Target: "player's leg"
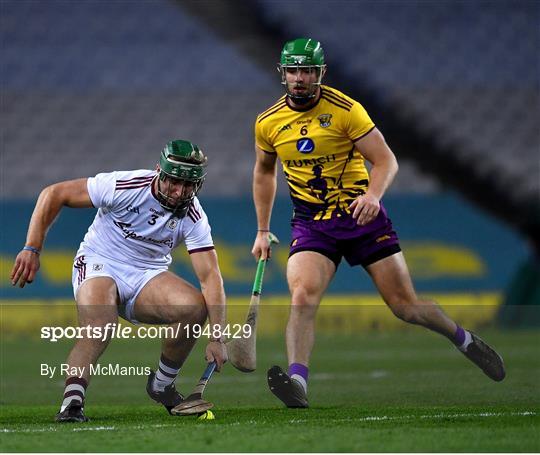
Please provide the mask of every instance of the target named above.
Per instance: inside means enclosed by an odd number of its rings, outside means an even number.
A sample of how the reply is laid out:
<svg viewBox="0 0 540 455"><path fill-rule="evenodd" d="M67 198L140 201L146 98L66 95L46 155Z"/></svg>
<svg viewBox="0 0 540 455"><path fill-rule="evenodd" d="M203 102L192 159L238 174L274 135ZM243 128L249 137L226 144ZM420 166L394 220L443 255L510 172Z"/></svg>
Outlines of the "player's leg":
<svg viewBox="0 0 540 455"><path fill-rule="evenodd" d="M421 325L444 335L452 340L457 329L456 323L450 319L434 301L426 300L419 300L415 292L411 278L403 254L399 252L367 266L366 269L372 278L385 302L396 316L406 322Z"/></svg>
<svg viewBox="0 0 540 455"><path fill-rule="evenodd" d="M87 420L84 416L83 412L85 393L90 380L90 366L95 365L99 358L106 348L110 340L110 331L105 328L112 328L118 320L117 306L118 302L118 292L114 281L108 277L94 277L83 282L77 292L77 307L79 327L83 328L87 327L98 328L103 336L95 336L97 332L88 333L85 329L81 333L82 337L77 339L67 359L68 371L64 396L60 411L55 420L61 422L82 422Z"/></svg>
<svg viewBox="0 0 540 455"><path fill-rule="evenodd" d="M202 293L192 285L171 272L163 272L151 279L142 289L135 301L134 310L134 316L140 322L152 324L169 324L179 336L166 338L163 340L162 353L168 358L176 362L183 362L188 356L196 341L195 336L190 336L193 332L186 327L192 328L196 325L202 326L206 320L206 307ZM176 330L179 323L181 330Z"/></svg>
<svg viewBox="0 0 540 455"><path fill-rule="evenodd" d="M498 381L504 379L505 374L503 362L499 355L479 338L459 326L443 312L441 308L432 300L421 300L417 297L403 254L399 252L366 266L366 269L371 276L385 302L396 316L406 322L423 326L447 337L472 361L478 365L491 379Z"/></svg>
<svg viewBox="0 0 540 455"><path fill-rule="evenodd" d="M306 395L309 362L315 339L315 324L316 314L322 297L336 270L335 263L322 254L311 251L302 251L292 255L289 259L287 267L287 277L292 299L289 318L286 330L286 341L289 366L288 373L283 372L279 366L272 367L268 373L268 381L271 391L289 407L308 407Z"/></svg>
<svg viewBox="0 0 540 455"><path fill-rule="evenodd" d="M202 328L207 316L205 303L201 292L189 283L170 272L162 272L146 283L135 300L133 311L135 319L141 322L153 324L167 324L174 335L163 338L160 361L156 373L152 372L149 376L146 390L152 399L164 405L168 411L181 402L182 396L176 391L174 383L181 368L196 342L197 338L193 336L193 328L197 325Z"/></svg>
<svg viewBox="0 0 540 455"><path fill-rule="evenodd" d="M308 366L315 339L315 322L317 310L324 293L334 275L336 267L333 261L319 253L311 251L305 251L294 254L289 258L287 266L287 278L291 296L291 307L286 332L286 341L289 364L297 363Z"/></svg>

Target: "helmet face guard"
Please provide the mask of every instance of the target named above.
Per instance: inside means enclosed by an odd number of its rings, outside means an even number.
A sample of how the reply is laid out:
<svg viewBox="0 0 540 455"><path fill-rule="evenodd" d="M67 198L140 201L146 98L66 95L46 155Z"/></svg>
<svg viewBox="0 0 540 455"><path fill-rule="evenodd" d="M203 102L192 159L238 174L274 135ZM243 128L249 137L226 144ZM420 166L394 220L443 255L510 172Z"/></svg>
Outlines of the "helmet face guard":
<svg viewBox="0 0 540 455"><path fill-rule="evenodd" d="M185 216L190 205L201 188L206 176L207 157L199 150L198 146L188 141L180 140L174 140L166 144L161 153L159 164L159 176L157 188L158 198L161 206L166 209L173 212L180 217ZM183 183L182 193L176 198L171 195L173 188L177 183Z"/></svg>
<svg viewBox="0 0 540 455"><path fill-rule="evenodd" d="M287 42L284 46L278 66L278 70L281 74L282 79L281 83L285 86L287 96L293 100L296 104L305 104L314 98L321 83L326 67L324 60L324 53L320 42L307 38L300 38ZM287 72L291 71L298 72L306 72L310 79L309 83L301 85L287 81ZM305 90L301 93L294 92L294 87L301 87Z"/></svg>

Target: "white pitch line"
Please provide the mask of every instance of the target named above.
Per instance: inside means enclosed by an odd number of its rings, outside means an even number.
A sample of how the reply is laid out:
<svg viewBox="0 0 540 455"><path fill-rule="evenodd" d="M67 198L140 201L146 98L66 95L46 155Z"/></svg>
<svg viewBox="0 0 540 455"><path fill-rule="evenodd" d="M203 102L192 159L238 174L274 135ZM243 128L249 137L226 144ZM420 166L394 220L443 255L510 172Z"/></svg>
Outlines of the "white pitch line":
<svg viewBox="0 0 540 455"><path fill-rule="evenodd" d="M86 427L78 427L70 429L72 432L89 431L118 431L126 429L135 430L142 429L155 428L172 427L176 427L178 424L157 424L147 425L125 426L120 427L112 426ZM0 430L0 432L5 433L29 433L52 432L57 432L62 428L66 428L64 424L64 426L60 426L37 429L9 429L5 428Z"/></svg>
<svg viewBox="0 0 540 455"><path fill-rule="evenodd" d="M420 415L390 416L369 416L353 418L332 419L332 422L357 422L380 421L390 421L420 419L443 419L476 418L499 417L507 416L518 417L536 416L538 414L533 411L524 411L522 412L509 412L511 413L497 412L468 413ZM72 432L89 431L109 431L138 430L162 428L177 427L175 422L170 424L160 424L125 426L118 426L79 427L70 429ZM29 433L56 432L67 427L64 425L37 429L14 429L6 428L0 429L0 433ZM237 426L243 423L254 425L261 423L255 420L251 420L247 422L233 422L221 424L219 421L214 422L223 426ZM287 423L298 424L303 424L314 420L302 419L291 419Z"/></svg>
<svg viewBox="0 0 540 455"><path fill-rule="evenodd" d="M529 411L525 411L523 412L499 413L484 412L486 413L472 413L450 414L434 414L422 415L386 416L373 416L332 419L331 422L344 422L383 421L390 420L394 421L399 420L424 419L449 419L470 418L468 417L479 418L493 417L512 416L520 417L529 416L535 416L537 412ZM293 419L288 422L291 423L306 423L311 420L305 419Z"/></svg>

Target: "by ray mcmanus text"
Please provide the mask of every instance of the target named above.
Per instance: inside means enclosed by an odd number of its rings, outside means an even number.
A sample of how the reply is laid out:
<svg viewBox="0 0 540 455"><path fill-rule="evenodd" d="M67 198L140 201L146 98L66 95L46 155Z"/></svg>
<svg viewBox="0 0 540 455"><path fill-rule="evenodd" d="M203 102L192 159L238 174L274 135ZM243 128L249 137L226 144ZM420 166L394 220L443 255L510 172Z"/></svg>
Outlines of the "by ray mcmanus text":
<svg viewBox="0 0 540 455"><path fill-rule="evenodd" d="M89 372L90 376L148 376L151 372L151 368L147 366L126 366L115 363L109 363L107 364L97 364L89 366ZM56 365L41 363L40 366L40 375L52 379L56 376L60 377L67 376L72 376L83 377L86 372L86 367L78 367L63 363Z"/></svg>

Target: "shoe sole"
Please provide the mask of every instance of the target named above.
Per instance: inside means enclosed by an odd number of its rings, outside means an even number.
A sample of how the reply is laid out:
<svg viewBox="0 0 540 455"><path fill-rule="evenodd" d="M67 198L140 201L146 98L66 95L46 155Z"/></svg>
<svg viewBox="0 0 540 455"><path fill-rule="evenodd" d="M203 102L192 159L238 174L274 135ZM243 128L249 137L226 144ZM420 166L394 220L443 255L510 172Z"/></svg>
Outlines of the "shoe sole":
<svg viewBox="0 0 540 455"><path fill-rule="evenodd" d="M506 376L506 372L504 366L504 362L501 356L492 348L474 333L471 333L474 343L477 343L477 345L483 345L484 349L488 351L491 356L495 357L499 360L500 366L500 371L493 373L488 370L488 369L481 366L471 357L465 352L465 356L482 370L484 374L494 381L501 382ZM483 349L477 348L481 351Z"/></svg>
<svg viewBox="0 0 540 455"><path fill-rule="evenodd" d="M301 401L298 397L291 396L290 389L291 386L289 382L291 379L283 371L280 367L275 366L268 370L267 377L269 387L271 392L289 408L308 408L309 406L307 400Z"/></svg>

